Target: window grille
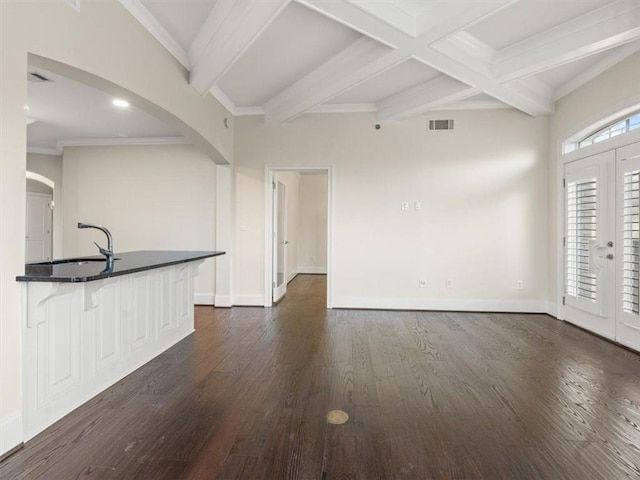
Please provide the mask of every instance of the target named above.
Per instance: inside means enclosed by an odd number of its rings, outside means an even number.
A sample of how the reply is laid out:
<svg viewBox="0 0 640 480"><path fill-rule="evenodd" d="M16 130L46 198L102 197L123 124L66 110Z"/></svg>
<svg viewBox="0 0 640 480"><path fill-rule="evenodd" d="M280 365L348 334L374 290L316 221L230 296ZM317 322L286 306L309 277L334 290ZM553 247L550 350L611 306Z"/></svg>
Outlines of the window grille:
<svg viewBox="0 0 640 480"><path fill-rule="evenodd" d="M572 296L578 299L596 302L597 298L597 289L596 274L590 272L590 244L597 239L597 180L593 178L569 183L566 188L567 192L567 276L567 295Z"/></svg>
<svg viewBox="0 0 640 480"><path fill-rule="evenodd" d="M640 111L624 119L617 121L613 124L601 129L578 142L578 148L582 148L614 137L621 134L640 128Z"/></svg>

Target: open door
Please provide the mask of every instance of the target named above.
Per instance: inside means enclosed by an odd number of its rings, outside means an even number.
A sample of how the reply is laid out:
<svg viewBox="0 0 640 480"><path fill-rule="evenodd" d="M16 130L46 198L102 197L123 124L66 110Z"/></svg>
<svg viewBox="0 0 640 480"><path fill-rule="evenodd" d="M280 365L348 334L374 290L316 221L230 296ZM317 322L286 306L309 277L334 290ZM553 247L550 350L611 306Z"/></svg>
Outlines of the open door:
<svg viewBox="0 0 640 480"><path fill-rule="evenodd" d="M286 265L287 259L286 220L286 216L285 185L279 181L275 180L273 184L274 191L273 200L273 268L273 295L272 293L274 303L280 300L286 293L287 284Z"/></svg>
<svg viewBox="0 0 640 480"><path fill-rule="evenodd" d="M51 234L52 212L51 208L52 196L47 194L28 192L26 196L26 233L25 237L26 243L26 262L38 262L51 260Z"/></svg>

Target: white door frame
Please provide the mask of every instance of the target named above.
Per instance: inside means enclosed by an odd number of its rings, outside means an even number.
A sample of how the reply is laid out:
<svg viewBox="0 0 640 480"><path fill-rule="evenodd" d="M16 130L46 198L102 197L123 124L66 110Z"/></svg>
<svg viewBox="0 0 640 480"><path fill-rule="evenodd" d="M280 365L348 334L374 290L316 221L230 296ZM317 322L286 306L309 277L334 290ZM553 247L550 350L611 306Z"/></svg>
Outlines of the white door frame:
<svg viewBox="0 0 640 480"><path fill-rule="evenodd" d="M333 184L333 168L329 165L265 165L265 197L264 260L264 306L269 307L273 306L272 297L273 265L273 238L272 234L273 218L273 191L272 184L274 180L274 174L280 172L323 171L327 173L327 308L332 308L332 302L333 292L332 288L333 282L333 221L334 217Z"/></svg>
<svg viewBox="0 0 640 480"><path fill-rule="evenodd" d="M564 154L562 152L562 141L557 145L558 157L556 172L556 238L557 244L556 287L556 309L550 308L550 313L555 315L559 320L565 320L565 312L563 306L564 289L565 287L564 278L565 250L563 244L564 231L565 227L564 200L565 194L563 184L565 164L574 161L594 155L612 150L640 141L640 130L636 130L617 136L609 140L597 143L587 147ZM570 137L567 134L565 138Z"/></svg>

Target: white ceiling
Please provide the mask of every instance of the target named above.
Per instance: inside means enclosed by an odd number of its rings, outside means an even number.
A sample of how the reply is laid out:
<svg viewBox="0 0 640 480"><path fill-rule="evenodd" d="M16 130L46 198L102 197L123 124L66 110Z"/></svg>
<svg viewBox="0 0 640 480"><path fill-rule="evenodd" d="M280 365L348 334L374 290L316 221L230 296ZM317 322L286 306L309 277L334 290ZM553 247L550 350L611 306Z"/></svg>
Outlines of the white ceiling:
<svg viewBox="0 0 640 480"><path fill-rule="evenodd" d="M434 109L512 107L534 116L553 113L553 102L640 49L640 0L374 0L202 0L119 0L190 72L189 83L201 93L211 92L235 115L262 114L269 125L287 122L309 111L377 111L379 121L398 120Z"/></svg>
<svg viewBox="0 0 640 480"><path fill-rule="evenodd" d="M30 151L48 153L61 152L63 147L68 145L119 144L181 143L185 141L178 132L154 117L135 107L120 108L113 105L113 97L99 90L39 68L29 67L29 72L35 72L50 80L45 82L28 82L28 107L27 116L31 122L27 127L27 144Z"/></svg>
<svg viewBox="0 0 640 480"><path fill-rule="evenodd" d="M269 124L285 123L307 112L376 111L379 122L398 120L432 110L471 108L515 108L534 116L551 114L557 100L640 49L640 0L222 0L119 0L137 20L189 70L189 82L198 92L214 94L234 115L262 114ZM46 71L31 68L54 81L28 84L30 117L36 121L26 128L30 151L60 152L64 145L178 143L186 142L177 131L133 106L123 110L113 107L110 95Z"/></svg>

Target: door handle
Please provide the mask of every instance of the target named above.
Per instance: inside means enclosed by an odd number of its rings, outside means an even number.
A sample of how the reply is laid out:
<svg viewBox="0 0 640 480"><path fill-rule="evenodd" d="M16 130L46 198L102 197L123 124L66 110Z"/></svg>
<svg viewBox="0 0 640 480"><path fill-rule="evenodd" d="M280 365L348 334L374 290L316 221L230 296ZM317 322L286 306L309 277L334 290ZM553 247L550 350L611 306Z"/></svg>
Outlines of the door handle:
<svg viewBox="0 0 640 480"><path fill-rule="evenodd" d="M610 253L606 255L606 258L610 260L613 260L614 259L614 255L611 253Z"/></svg>
<svg viewBox="0 0 640 480"><path fill-rule="evenodd" d="M613 241L609 241L607 244L607 247L612 248L614 245Z"/></svg>

